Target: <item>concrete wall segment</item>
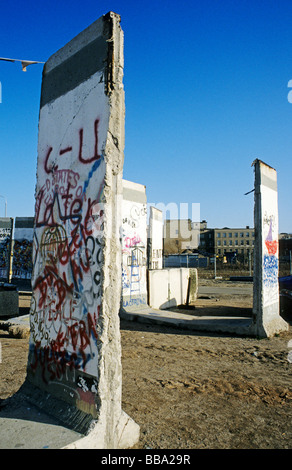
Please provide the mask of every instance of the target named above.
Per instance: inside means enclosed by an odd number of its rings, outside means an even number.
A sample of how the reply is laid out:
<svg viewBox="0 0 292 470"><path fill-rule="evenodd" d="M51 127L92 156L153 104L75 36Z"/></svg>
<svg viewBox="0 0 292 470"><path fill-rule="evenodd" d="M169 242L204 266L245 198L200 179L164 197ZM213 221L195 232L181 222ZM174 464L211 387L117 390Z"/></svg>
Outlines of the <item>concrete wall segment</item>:
<svg viewBox="0 0 292 470"><path fill-rule="evenodd" d="M120 238L124 137L123 38L119 16L111 12L98 20L49 59L44 68L39 123L38 156L35 213L33 291L31 307L31 333L26 386L31 385L49 395L44 402L57 404L50 406L50 411L58 414L58 403L65 409L60 418L69 421L74 414L74 427L87 430L93 438L92 446L98 448L114 448L124 441L119 423L124 415L121 409L121 352L119 322L119 314L121 287L121 253ZM128 417L127 424L137 431L137 426Z"/></svg>
<svg viewBox="0 0 292 470"><path fill-rule="evenodd" d="M255 184L254 201L254 217L255 237L254 260L253 310L256 334L260 336L271 336L282 331L286 331L288 327L287 323L279 316L279 296L278 273L279 260L278 239L278 204L277 181L277 171L260 160L253 161Z"/></svg>

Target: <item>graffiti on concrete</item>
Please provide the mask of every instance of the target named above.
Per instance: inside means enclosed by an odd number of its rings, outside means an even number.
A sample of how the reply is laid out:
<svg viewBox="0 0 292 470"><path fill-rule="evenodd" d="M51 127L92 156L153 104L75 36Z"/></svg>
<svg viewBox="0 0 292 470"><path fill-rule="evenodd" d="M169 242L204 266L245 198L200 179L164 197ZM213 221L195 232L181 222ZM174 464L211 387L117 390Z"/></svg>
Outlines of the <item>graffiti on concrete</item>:
<svg viewBox="0 0 292 470"><path fill-rule="evenodd" d="M83 127L75 129L74 141L63 146L58 141L49 145L38 161L43 163L39 170L41 183L36 195L35 212L33 293L31 304L31 316L30 366L32 374L37 371L44 384L57 383L66 383L71 395L88 404L89 409L93 406L96 386L92 381L97 370L96 363L98 356L98 336L97 327L101 304L101 274L103 234L102 229L102 197L104 185L104 161L98 150L99 135L98 131L99 119L95 119L87 129ZM98 171L99 176L95 180L94 190L90 189L90 181Z"/></svg>
<svg viewBox="0 0 292 470"><path fill-rule="evenodd" d="M123 201L123 215L122 238L122 283L123 307L137 306L146 304L146 261L147 255L146 251L147 243L146 220L147 212L147 208L146 204L135 203L130 201Z"/></svg>
<svg viewBox="0 0 292 470"><path fill-rule="evenodd" d="M266 296L268 296L270 301L278 295L277 286L278 288L278 243L277 234L275 234L273 218L272 216L267 216L267 214L264 218L264 232L265 236L264 241L263 269L263 282Z"/></svg>
<svg viewBox="0 0 292 470"><path fill-rule="evenodd" d="M12 232L12 228L4 228L0 227L0 278L7 280L9 275L10 260L11 240Z"/></svg>

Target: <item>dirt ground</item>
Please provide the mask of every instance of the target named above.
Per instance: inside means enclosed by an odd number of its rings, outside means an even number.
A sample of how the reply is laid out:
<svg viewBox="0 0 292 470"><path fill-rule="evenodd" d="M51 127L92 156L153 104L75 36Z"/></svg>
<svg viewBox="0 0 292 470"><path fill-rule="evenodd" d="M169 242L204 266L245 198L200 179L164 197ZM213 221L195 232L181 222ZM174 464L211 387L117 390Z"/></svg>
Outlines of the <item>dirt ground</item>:
<svg viewBox="0 0 292 470"><path fill-rule="evenodd" d="M269 339L261 339L188 331L121 320L121 329L123 377L123 410L140 425L140 440L135 449L292 449L292 383L291 376L292 364L288 359L288 353L292 350L291 331ZM1 329L0 338L2 357L0 365L0 400L12 395L19 389L25 378L28 347L28 338L18 338ZM219 314L235 312L249 315L252 303L251 295L233 296L225 295L198 299L195 305L188 313L203 314ZM28 300L22 297L20 305L25 310Z"/></svg>

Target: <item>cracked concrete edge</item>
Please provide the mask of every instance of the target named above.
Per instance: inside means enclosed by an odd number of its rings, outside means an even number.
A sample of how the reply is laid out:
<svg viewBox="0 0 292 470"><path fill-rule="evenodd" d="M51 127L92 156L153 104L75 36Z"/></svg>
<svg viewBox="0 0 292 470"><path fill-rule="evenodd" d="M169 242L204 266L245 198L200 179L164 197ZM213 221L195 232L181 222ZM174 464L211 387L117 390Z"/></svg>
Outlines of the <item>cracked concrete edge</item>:
<svg viewBox="0 0 292 470"><path fill-rule="evenodd" d="M117 424L115 433L116 439L116 445L109 447L112 449L128 449L134 446L138 442L140 435L140 426L122 410L121 411L120 418ZM87 435L61 448L63 449L103 449L107 448L104 441L105 429L104 421L101 419L93 423Z"/></svg>

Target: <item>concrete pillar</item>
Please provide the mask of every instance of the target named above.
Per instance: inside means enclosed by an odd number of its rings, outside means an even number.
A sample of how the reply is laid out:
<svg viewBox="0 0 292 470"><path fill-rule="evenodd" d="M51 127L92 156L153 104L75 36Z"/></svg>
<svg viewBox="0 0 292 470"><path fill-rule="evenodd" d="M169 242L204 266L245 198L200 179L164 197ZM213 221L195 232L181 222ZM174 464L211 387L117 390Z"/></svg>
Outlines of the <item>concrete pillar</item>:
<svg viewBox="0 0 292 470"><path fill-rule="evenodd" d="M147 211L146 189L144 185L123 180L122 226L122 307L126 309L133 309L142 308L147 306Z"/></svg>
<svg viewBox="0 0 292 470"><path fill-rule="evenodd" d="M258 159L253 162L253 163L255 175L254 214L255 239L254 256L254 274L253 297L253 312L255 320L255 334L261 337L270 337L282 331L288 330L288 324L279 316L278 258L278 208L277 185L277 171Z"/></svg>
<svg viewBox="0 0 292 470"><path fill-rule="evenodd" d="M4 217L3 219L1 216L0 221L0 280L5 282L9 282L10 280L11 263L12 259L11 255L12 249L13 225L13 218Z"/></svg>
<svg viewBox="0 0 292 470"><path fill-rule="evenodd" d="M189 277L188 294L187 303L190 304L195 303L197 299L198 295L198 270L195 268L190 268L189 271L190 272Z"/></svg>
<svg viewBox="0 0 292 470"><path fill-rule="evenodd" d="M123 38L119 16L111 12L98 20L49 58L44 67L40 107L34 241L34 269L32 279L33 293L30 314L31 333L25 389L30 398L64 423L87 436L70 447L115 448L132 446L138 440L139 428L121 409L121 394L122 380L119 317L121 286L121 253L120 240L123 156L124 144Z"/></svg>
<svg viewBox="0 0 292 470"><path fill-rule="evenodd" d="M16 217L15 221L13 243L13 253L12 276L12 280L21 279L26 279L30 280L32 273L32 248L33 244L34 222L34 217Z"/></svg>
<svg viewBox="0 0 292 470"><path fill-rule="evenodd" d="M163 215L161 211L154 207L150 205L149 228L149 251L148 255L149 261L149 269L163 269Z"/></svg>

